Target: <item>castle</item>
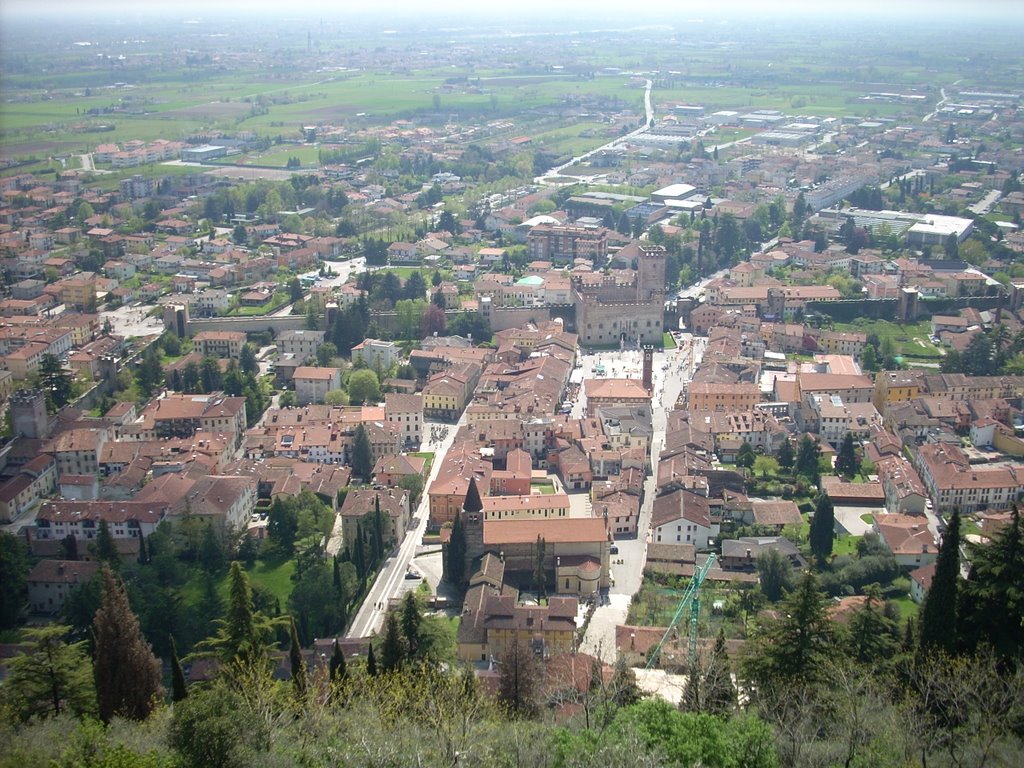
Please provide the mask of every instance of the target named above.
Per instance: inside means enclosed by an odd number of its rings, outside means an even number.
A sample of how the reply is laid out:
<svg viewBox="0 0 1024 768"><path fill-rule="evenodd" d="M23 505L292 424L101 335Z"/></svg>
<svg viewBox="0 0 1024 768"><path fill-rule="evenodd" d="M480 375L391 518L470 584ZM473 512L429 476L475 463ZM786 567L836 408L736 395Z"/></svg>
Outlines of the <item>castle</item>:
<svg viewBox="0 0 1024 768"><path fill-rule="evenodd" d="M624 279L620 273L602 275L598 281L580 275L573 278L573 290L576 308L576 327L581 346L600 346L615 345L621 342L638 345L660 343L663 335L665 288L666 250L661 246L633 245L626 248L635 251L633 275Z"/></svg>

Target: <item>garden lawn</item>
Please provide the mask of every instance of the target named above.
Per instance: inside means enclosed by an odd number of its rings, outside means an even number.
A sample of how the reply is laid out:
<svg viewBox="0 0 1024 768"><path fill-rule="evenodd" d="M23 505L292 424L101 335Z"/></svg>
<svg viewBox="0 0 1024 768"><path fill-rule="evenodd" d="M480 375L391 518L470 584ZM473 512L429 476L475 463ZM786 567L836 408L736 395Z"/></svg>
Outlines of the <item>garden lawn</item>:
<svg viewBox="0 0 1024 768"><path fill-rule="evenodd" d="M250 579L254 586L258 585L273 593L275 597L281 601L282 606L286 605L293 587L292 576L295 570L296 564L294 558L285 561L268 563L261 560L252 568L247 570ZM227 581L221 586L226 595Z"/></svg>
<svg viewBox="0 0 1024 768"><path fill-rule="evenodd" d="M908 618L916 618L921 607L908 596L904 596L896 599L890 599L889 602L895 605L899 609L901 623L905 623Z"/></svg>
<svg viewBox="0 0 1024 768"><path fill-rule="evenodd" d="M860 538L856 536L844 535L834 540L833 547L833 556L851 556L856 555L857 544Z"/></svg>
<svg viewBox="0 0 1024 768"><path fill-rule="evenodd" d="M429 477L435 454L432 452L416 452L411 454L412 456L425 459L424 471L423 472L424 479Z"/></svg>

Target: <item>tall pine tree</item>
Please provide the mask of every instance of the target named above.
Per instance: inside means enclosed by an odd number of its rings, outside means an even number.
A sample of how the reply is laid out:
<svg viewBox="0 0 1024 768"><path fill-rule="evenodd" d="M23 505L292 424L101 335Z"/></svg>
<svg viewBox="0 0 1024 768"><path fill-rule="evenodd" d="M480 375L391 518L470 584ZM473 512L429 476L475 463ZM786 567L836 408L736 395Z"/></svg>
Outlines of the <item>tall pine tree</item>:
<svg viewBox="0 0 1024 768"><path fill-rule="evenodd" d="M102 573L104 589L103 602L94 619L94 671L100 719L107 724L115 716L138 720L147 719L162 695L160 665L142 634L137 617L131 610L124 586L108 566L104 566Z"/></svg>
<svg viewBox="0 0 1024 768"><path fill-rule="evenodd" d="M1024 613L1024 534L1018 509L1014 506L1011 521L1001 530L994 534L988 544L970 546L970 553L972 566L967 580L962 584L961 619L960 624L966 647L972 650L981 645L990 645L997 655L1007 658L1020 658L1024 651L1024 622L1020 621Z"/></svg>

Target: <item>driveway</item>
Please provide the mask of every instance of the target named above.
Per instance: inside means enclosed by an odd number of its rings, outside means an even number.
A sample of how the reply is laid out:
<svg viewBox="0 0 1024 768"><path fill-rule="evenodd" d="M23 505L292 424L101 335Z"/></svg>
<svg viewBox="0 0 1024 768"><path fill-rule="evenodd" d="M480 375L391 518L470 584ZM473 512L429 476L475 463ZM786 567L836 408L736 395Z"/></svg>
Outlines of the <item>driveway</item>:
<svg viewBox="0 0 1024 768"><path fill-rule="evenodd" d="M873 531L871 523L865 522L860 516L868 514L877 516L885 512L884 508L880 507L835 506L834 510L837 532L859 537Z"/></svg>

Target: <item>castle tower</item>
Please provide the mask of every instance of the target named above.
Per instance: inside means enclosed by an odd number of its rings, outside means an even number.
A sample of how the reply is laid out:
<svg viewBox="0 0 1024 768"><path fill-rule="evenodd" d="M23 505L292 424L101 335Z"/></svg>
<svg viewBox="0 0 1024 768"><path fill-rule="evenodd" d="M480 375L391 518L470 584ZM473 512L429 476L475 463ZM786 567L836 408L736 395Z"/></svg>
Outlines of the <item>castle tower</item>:
<svg viewBox="0 0 1024 768"><path fill-rule="evenodd" d="M643 360L642 369L642 383L645 389L649 392L653 392L653 358L654 350L652 345L644 345L642 349Z"/></svg>
<svg viewBox="0 0 1024 768"><path fill-rule="evenodd" d="M643 302L664 294L665 286L666 259L667 253L663 246L642 245L640 249L640 254L637 260L637 300Z"/></svg>
<svg viewBox="0 0 1024 768"><path fill-rule="evenodd" d="M46 400L44 392L38 389L26 389L12 393L10 397L10 407L14 434L33 439L45 439L49 433L49 424L46 409Z"/></svg>

